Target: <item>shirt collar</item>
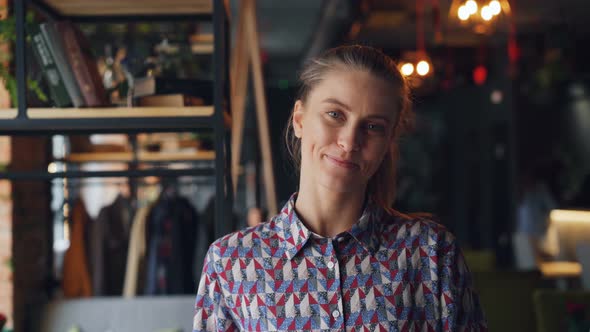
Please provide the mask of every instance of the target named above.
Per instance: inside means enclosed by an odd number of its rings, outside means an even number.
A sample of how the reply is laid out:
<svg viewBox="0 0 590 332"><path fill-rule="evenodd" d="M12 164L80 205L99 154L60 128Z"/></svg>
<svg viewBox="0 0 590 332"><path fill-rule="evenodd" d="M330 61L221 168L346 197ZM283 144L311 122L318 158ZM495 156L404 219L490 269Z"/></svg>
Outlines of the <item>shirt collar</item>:
<svg viewBox="0 0 590 332"><path fill-rule="evenodd" d="M290 260L302 249L313 234L303 223L295 211L295 203L297 196L295 192L281 210L278 216L276 224L278 233L282 239L281 244L285 249L285 256ZM370 199L365 206L362 214L358 221L347 231L342 234L347 233L351 235L354 239L373 255L380 246L378 227L379 221L382 216L383 211L375 204Z"/></svg>
<svg viewBox="0 0 590 332"><path fill-rule="evenodd" d="M368 199L361 216L358 221L354 224L348 232L353 238L372 254L375 254L380 245L380 235L379 226L383 218L384 210L377 205L372 200Z"/></svg>
<svg viewBox="0 0 590 332"><path fill-rule="evenodd" d="M281 244L285 249L285 254L290 261L303 247L311 236L311 232L298 217L295 210L295 204L297 193L294 193L281 210L278 216L276 224L278 233L281 237Z"/></svg>

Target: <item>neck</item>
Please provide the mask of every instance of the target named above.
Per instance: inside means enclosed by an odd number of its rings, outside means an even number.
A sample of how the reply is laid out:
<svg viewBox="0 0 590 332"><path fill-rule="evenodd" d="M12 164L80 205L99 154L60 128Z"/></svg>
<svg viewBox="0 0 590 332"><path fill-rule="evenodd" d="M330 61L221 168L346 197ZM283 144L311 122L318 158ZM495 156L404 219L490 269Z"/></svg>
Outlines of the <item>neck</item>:
<svg viewBox="0 0 590 332"><path fill-rule="evenodd" d="M308 228L315 233L325 237L333 237L338 234L350 229L355 222L360 218L362 211L365 195L364 191L360 192L336 192L327 188L316 185L311 186L300 183L300 188L295 206L298 215Z"/></svg>

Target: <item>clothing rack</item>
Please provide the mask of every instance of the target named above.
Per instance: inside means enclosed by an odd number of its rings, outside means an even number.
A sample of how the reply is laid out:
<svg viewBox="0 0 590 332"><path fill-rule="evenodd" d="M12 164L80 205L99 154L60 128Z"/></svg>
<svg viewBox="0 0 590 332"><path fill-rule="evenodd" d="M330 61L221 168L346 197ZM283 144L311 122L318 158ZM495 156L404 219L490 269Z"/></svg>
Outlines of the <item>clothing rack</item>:
<svg viewBox="0 0 590 332"><path fill-rule="evenodd" d="M113 202L102 206L98 215L90 216L84 201L79 198L71 199L67 202L70 213L66 217L68 221L69 236L63 238L69 240L71 246L65 253L64 259L69 255L69 264L64 260L63 275L57 279L84 283L88 279L92 283L92 287L68 287L68 294L65 287L71 284L64 284L64 294L70 297L89 295L96 296L134 296L145 291L144 295L169 294L187 294L193 291L193 285L187 286L198 278L193 275L197 270L190 268L201 264L211 239L209 230L213 224L202 223L198 212L185 196L181 195L173 188L170 192L164 187L156 200L151 200L149 205L134 206L128 197L117 195ZM176 255L180 260L170 260L159 257L161 249L163 255L170 255L169 250L179 250L190 248L185 254ZM160 275L153 260L157 260L170 274ZM108 255L103 251L121 251L121 255ZM140 269L140 257L145 257L147 265ZM122 271L124 278L124 289L118 289L123 279L119 279ZM170 282L163 285L156 281L161 277ZM140 281L146 282L146 289L136 287ZM167 244L173 239L181 242L171 247ZM139 244L145 238L151 244L147 246ZM182 287L170 280L182 280ZM114 270L103 268L112 263ZM110 284L109 292L105 291L106 284ZM112 231L115 238L106 237ZM88 237L84 236L88 231L92 235ZM118 261L111 263L114 256ZM54 288L60 284L53 282ZM87 266L87 268L78 268L78 266ZM145 279L137 276L146 275ZM131 277L126 275L131 272ZM152 268L146 268L151 264Z"/></svg>

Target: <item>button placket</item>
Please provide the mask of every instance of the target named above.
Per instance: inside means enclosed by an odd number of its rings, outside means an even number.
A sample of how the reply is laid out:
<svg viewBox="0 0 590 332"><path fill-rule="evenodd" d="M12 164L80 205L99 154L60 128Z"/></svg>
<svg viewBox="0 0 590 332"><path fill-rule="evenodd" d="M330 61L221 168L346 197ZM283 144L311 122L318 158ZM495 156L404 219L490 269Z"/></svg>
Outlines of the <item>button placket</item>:
<svg viewBox="0 0 590 332"><path fill-rule="evenodd" d="M335 300L331 304L332 327L333 329L342 330L344 329L343 303L342 281L339 266L338 256L336 248L339 244L333 240L329 242L329 249L327 253L328 259L326 266L334 277L335 281L333 291L329 292L330 298Z"/></svg>

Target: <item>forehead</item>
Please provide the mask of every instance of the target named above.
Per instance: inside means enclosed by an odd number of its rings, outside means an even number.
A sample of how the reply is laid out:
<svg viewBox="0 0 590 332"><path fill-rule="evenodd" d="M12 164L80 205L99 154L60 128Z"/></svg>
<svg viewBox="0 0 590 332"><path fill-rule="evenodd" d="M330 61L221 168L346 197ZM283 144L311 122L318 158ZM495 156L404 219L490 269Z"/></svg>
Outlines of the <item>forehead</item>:
<svg viewBox="0 0 590 332"><path fill-rule="evenodd" d="M323 76L322 80L310 93L310 101L314 103L319 103L328 98L334 98L354 108L367 108L375 111L391 113L395 110L396 101L398 100L398 92L392 84L366 71L356 70L336 69L328 72Z"/></svg>

